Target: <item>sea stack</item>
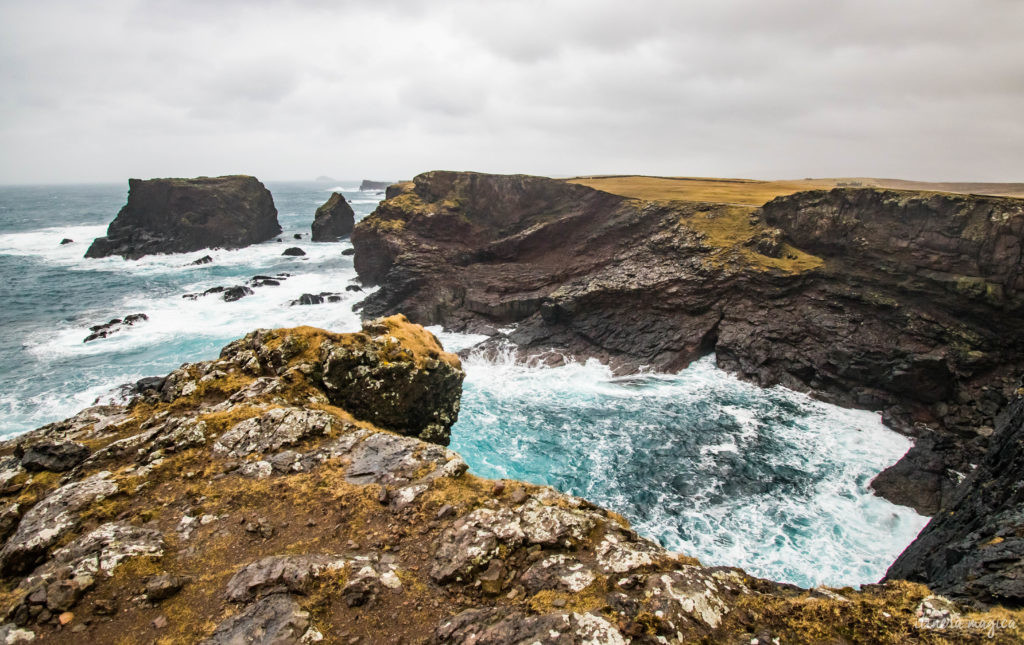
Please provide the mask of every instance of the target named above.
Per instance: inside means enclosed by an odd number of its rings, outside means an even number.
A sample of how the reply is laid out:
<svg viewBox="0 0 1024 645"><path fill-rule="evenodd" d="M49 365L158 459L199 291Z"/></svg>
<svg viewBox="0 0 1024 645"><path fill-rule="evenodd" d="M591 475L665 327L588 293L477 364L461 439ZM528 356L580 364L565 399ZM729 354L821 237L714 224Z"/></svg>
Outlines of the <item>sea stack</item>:
<svg viewBox="0 0 1024 645"><path fill-rule="evenodd" d="M315 217L312 227L312 242L331 242L348 235L352 232L354 225L354 212L342 193L334 192L327 201L316 210Z"/></svg>
<svg viewBox="0 0 1024 645"><path fill-rule="evenodd" d="M272 195L259 180L251 176L236 175L219 177L145 179L129 179L128 201L108 227L107 236L95 239L86 254L89 259L118 255L128 259L136 259L150 254L190 252L210 248L239 248L272 239L281 232Z"/></svg>
<svg viewBox="0 0 1024 645"><path fill-rule="evenodd" d="M363 179L359 188L360 191L367 191L384 190L393 182L387 181L378 181Z"/></svg>

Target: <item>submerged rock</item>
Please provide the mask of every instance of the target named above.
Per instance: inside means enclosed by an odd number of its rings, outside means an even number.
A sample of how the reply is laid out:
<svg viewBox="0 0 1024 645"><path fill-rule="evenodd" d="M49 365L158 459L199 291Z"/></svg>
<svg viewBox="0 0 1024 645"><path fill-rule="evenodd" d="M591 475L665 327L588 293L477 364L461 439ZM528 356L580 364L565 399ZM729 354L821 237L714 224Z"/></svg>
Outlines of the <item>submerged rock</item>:
<svg viewBox="0 0 1024 645"><path fill-rule="evenodd" d="M95 239L86 254L87 259L118 255L127 259L137 259L149 254L190 252L206 248L239 248L271 239L281 232L271 194L256 178L248 176L226 176L213 178L129 180L128 201L109 226L106 236Z"/></svg>
<svg viewBox="0 0 1024 645"><path fill-rule="evenodd" d="M316 210L314 222L312 224L312 241L319 241L326 242L335 241L350 234L354 226L354 212L341 193L334 192L327 201Z"/></svg>
<svg viewBox="0 0 1024 645"><path fill-rule="evenodd" d="M125 327L129 327L149 319L147 314L141 313L127 315L123 319L119 318L112 319L106 323L102 324L94 325L89 328L91 332L82 342L89 342L108 337L113 334L123 330Z"/></svg>

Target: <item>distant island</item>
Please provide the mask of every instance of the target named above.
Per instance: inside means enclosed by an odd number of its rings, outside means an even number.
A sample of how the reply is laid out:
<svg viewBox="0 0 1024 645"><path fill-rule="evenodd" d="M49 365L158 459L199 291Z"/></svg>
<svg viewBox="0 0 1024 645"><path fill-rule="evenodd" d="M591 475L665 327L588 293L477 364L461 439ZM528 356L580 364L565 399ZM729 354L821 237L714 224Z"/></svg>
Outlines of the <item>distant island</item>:
<svg viewBox="0 0 1024 645"><path fill-rule="evenodd" d="M326 175L322 175L317 177L314 181L318 183L337 183L338 180Z"/></svg>
<svg viewBox="0 0 1024 645"><path fill-rule="evenodd" d="M394 182L388 181L376 181L363 179L358 190L363 191L384 190Z"/></svg>

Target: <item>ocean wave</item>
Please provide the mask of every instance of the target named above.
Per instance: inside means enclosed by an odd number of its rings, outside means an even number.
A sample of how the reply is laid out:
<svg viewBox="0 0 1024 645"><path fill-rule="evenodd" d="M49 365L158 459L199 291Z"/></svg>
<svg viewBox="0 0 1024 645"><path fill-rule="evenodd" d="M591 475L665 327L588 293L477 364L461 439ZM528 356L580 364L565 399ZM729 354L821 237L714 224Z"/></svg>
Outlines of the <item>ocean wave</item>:
<svg viewBox="0 0 1024 645"><path fill-rule="evenodd" d="M834 407L780 387L761 389L715 367L713 356L702 358L677 375L655 374L614 377L610 368L595 361L552 367L531 367L510 353L490 359L475 352L464 363L467 374L460 421L453 430L452 448L460 452L480 476L520 479L553 486L622 512L640 533L709 564L741 566L752 573L805 586L859 584L876 581L928 519L873 495L867 486L873 476L905 454L911 442L883 426L877 414Z"/></svg>

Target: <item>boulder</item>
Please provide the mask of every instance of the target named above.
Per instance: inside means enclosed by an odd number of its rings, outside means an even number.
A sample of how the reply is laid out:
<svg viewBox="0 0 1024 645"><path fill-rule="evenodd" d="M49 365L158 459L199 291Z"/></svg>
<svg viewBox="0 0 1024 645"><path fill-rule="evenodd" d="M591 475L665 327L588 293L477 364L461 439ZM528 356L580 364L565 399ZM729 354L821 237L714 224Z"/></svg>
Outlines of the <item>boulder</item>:
<svg viewBox="0 0 1024 645"><path fill-rule="evenodd" d="M309 627L309 613L303 610L293 596L286 594L274 594L263 598L249 605L239 613L222 622L208 639L202 641L202 645L233 645L241 643L256 643L268 645L297 645Z"/></svg>
<svg viewBox="0 0 1024 645"><path fill-rule="evenodd" d="M232 302L253 294L254 292L251 288L239 285L240 286L235 286L224 289L222 295L222 299L227 302Z"/></svg>
<svg viewBox="0 0 1024 645"><path fill-rule="evenodd" d="M305 256L306 254L301 248L295 247L289 247L282 252L282 256L293 256L297 257L301 256Z"/></svg>
<svg viewBox="0 0 1024 645"><path fill-rule="evenodd" d="M443 351L434 336L421 328L411 328L403 315L366 322L362 328L371 340L365 346L356 348L343 344L325 343L322 347L323 365L322 382L331 402L350 411L357 416L389 429L446 445L449 440L451 426L457 421L462 381L465 376L458 357ZM410 351L411 346L421 351Z"/></svg>
<svg viewBox="0 0 1024 645"><path fill-rule="evenodd" d="M26 449L20 464L27 470L32 471L48 470L54 472L63 472L71 469L86 459L90 452L86 446L80 443L69 441L43 441L32 445Z"/></svg>
<svg viewBox="0 0 1024 645"><path fill-rule="evenodd" d="M315 217L312 227L312 241L328 242L335 241L350 234L354 226L354 212L341 193L334 192L327 201L316 210Z"/></svg>
<svg viewBox="0 0 1024 645"><path fill-rule="evenodd" d="M239 248L272 239L281 232L271 194L256 178L248 176L227 176L214 178L129 180L128 201L108 228L107 235L96 239L86 253L87 259L117 255L128 259L137 259L149 254L190 252L207 248Z"/></svg>
<svg viewBox="0 0 1024 645"><path fill-rule="evenodd" d="M60 241L60 245L64 245L73 243L74 242L72 239L68 238L64 238Z"/></svg>

